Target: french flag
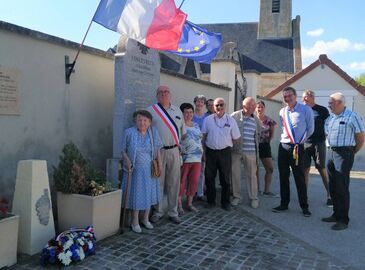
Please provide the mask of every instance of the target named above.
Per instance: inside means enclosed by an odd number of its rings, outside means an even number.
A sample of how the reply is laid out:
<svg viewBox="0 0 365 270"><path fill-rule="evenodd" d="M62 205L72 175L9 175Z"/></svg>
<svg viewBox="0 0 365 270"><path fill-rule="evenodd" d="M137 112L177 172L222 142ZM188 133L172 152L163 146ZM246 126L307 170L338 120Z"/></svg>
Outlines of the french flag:
<svg viewBox="0 0 365 270"><path fill-rule="evenodd" d="M174 0L101 0L93 18L93 21L111 30L125 35L140 42L148 47L160 50L177 50L181 36L183 27L187 17L188 16L176 7Z"/></svg>

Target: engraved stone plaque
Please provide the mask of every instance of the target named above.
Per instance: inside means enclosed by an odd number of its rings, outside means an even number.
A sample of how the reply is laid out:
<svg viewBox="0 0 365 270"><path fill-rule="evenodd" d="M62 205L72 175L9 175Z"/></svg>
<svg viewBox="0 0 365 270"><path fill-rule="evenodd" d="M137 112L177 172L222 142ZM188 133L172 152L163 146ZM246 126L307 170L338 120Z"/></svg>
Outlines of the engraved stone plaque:
<svg viewBox="0 0 365 270"><path fill-rule="evenodd" d="M18 70L6 68L0 66L0 115L20 115L20 105L19 98L20 100L19 85L19 80L20 76Z"/></svg>

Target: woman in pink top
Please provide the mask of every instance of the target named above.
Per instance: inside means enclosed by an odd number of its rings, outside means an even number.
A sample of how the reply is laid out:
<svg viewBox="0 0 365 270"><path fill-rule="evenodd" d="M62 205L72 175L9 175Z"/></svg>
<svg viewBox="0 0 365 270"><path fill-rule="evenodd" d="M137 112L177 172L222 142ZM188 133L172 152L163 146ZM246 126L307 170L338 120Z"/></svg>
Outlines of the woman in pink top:
<svg viewBox="0 0 365 270"><path fill-rule="evenodd" d="M265 103L262 101L258 101L256 108L256 114L260 121L262 126L261 129L261 133L259 141L259 157L264 166L265 170L265 188L263 194L265 196L273 197L276 195L271 192L271 186L273 171L273 164L271 151L270 142L274 135L274 131L276 122L265 114ZM259 177L257 177L258 181L259 183Z"/></svg>

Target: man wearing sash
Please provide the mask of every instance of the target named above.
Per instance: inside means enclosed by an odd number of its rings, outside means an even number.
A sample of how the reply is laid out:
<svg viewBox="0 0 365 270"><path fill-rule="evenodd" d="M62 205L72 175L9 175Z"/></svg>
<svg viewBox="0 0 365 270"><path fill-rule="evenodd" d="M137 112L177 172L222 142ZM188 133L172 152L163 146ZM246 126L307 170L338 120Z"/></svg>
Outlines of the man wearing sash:
<svg viewBox="0 0 365 270"><path fill-rule="evenodd" d="M177 107L171 104L171 93L169 87L165 86L159 86L156 92L157 103L147 108L147 109L153 116L152 126L157 128L163 144L161 151L162 169L160 179L160 193L163 197L164 191L167 195L167 212L170 220L178 225L181 221L178 215L177 209L180 180L180 166L181 166L179 145L180 146L180 138L186 134L183 116L181 110ZM151 222L158 222L164 215L162 202L162 198L161 201L157 206L154 213L151 218Z"/></svg>
<svg viewBox="0 0 365 270"><path fill-rule="evenodd" d="M311 136L314 130L314 116L311 108L296 101L297 97L296 90L291 87L285 87L282 92L283 98L286 106L280 110L280 118L282 126L282 131L278 154L278 163L280 182L280 189L281 201L280 205L272 209L273 212L281 212L287 210L290 200L290 184L289 186L290 169L291 167L294 177L300 206L305 217L309 217L311 214L308 208L307 195L307 190L305 182L304 173L303 154L304 156L304 143L307 138Z"/></svg>

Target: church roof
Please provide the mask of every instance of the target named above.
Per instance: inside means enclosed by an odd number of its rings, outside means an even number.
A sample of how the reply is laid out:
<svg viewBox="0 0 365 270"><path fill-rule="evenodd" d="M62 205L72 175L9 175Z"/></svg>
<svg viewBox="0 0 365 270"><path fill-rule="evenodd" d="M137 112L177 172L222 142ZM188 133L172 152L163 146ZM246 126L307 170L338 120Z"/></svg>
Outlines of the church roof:
<svg viewBox="0 0 365 270"><path fill-rule="evenodd" d="M241 60L243 60L243 67L244 71L256 71L260 73L272 73L281 72L294 73L293 38L258 39L258 22L252 23L230 23L208 24L202 25L203 27L212 32L217 32L222 34L223 42L229 42L231 41L236 43L238 52L241 54Z"/></svg>

